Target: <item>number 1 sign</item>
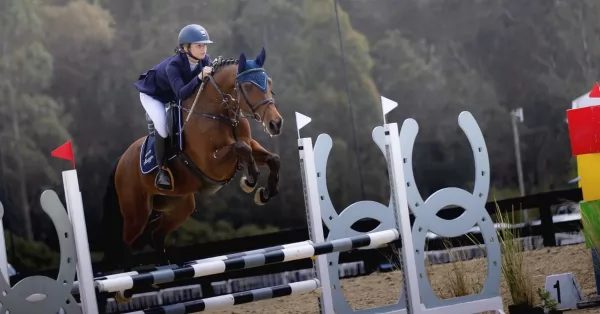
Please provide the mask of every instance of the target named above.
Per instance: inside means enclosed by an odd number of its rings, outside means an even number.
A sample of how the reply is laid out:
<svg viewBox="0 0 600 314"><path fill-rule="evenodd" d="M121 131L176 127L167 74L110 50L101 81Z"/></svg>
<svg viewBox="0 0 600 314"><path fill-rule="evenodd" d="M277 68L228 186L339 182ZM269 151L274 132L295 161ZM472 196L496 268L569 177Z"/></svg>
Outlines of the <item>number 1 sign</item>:
<svg viewBox="0 0 600 314"><path fill-rule="evenodd" d="M561 274L556 274L546 277L545 288L556 301L557 303L557 309L569 309L573 310L577 309L577 303L583 301L583 297L578 284L575 279L572 273L565 273Z"/></svg>

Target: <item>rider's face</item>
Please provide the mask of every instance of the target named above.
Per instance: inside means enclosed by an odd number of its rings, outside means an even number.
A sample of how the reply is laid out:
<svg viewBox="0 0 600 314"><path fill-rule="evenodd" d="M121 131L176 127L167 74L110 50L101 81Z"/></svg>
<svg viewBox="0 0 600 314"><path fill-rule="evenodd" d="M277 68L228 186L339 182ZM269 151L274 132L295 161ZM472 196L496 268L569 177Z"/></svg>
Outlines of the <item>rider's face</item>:
<svg viewBox="0 0 600 314"><path fill-rule="evenodd" d="M207 44L197 43L193 43L195 44L191 44L189 49L191 54L196 57L200 59L204 58L207 52Z"/></svg>

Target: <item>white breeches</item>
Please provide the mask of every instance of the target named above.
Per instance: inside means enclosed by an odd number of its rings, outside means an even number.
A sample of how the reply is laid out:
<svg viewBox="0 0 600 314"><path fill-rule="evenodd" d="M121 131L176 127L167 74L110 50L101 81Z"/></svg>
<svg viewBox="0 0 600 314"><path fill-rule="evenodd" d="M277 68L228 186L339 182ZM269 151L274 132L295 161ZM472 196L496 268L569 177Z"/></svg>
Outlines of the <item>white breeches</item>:
<svg viewBox="0 0 600 314"><path fill-rule="evenodd" d="M150 118L153 122L155 131L163 138L167 138L166 108L165 104L143 93L140 93L140 99L143 107Z"/></svg>

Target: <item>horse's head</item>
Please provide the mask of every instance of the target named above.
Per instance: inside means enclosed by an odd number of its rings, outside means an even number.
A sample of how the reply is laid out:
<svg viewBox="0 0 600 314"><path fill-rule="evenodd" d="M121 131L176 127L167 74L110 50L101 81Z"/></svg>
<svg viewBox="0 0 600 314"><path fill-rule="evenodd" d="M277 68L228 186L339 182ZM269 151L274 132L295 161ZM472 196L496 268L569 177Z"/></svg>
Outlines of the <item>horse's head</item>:
<svg viewBox="0 0 600 314"><path fill-rule="evenodd" d="M242 96L239 101L242 110L248 114L252 114L257 121L261 122L266 131L272 136L281 134L283 120L276 107L271 88L272 80L267 74L263 67L266 57L264 47L260 54L253 60L247 60L244 53L240 54L236 79L236 86L239 90Z"/></svg>

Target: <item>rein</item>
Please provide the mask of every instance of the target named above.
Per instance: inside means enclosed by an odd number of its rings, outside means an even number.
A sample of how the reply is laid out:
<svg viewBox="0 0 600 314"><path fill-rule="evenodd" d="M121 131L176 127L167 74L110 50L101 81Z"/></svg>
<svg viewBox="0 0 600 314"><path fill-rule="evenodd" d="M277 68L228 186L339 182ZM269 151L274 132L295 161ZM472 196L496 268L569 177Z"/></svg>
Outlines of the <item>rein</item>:
<svg viewBox="0 0 600 314"><path fill-rule="evenodd" d="M233 115L233 118L222 114L217 116L210 114L195 111L194 109L201 93L207 80L205 78L197 92L193 103L190 109L183 107L180 102L179 106L184 111L188 113L188 115L182 126L182 132L191 115L195 114L205 118L227 122L228 122L236 129L240 119L252 117L257 121L264 124L262 117L257 111L261 106L265 106L265 112L268 105L275 104L274 98L267 98L256 104L251 105L241 85L237 80L244 75L252 72L265 71L263 68L256 68L244 71L236 76L236 82L234 88L235 98L228 94L223 93L214 79L212 75L207 76L208 80L215 88L218 93L221 97L222 101L221 105L224 105L227 109L229 113ZM240 93L253 115L245 115L241 108L239 99L240 97ZM232 101L235 106L230 106Z"/></svg>
<svg viewBox="0 0 600 314"><path fill-rule="evenodd" d="M228 123L232 126L234 140L238 142L238 125L241 118L247 118L241 108L240 103L240 93L252 113L252 117L265 126L261 116L256 112L261 106L265 106L264 114L268 105L272 104L276 106L275 102L273 98L269 98L262 100L256 104L251 105L241 85L238 81L239 77L250 72L261 71L265 70L261 68L259 69L251 69L243 72L237 75L233 92L236 97L226 94L220 89L213 76L214 72L209 76L204 78L196 94L193 104L189 109L184 107L180 100L177 107L188 114L181 128L183 134L184 128L192 114L198 115L202 117ZM215 88L222 100L221 105L227 108L227 114L214 115L196 111L195 107L207 81L209 81ZM182 161L195 176L204 182L210 182L214 183L214 181L206 176L183 151L179 155ZM232 179L236 172L243 169L238 157L237 166L234 173L231 177L222 184L226 184ZM222 147L213 152L213 157L216 159Z"/></svg>

